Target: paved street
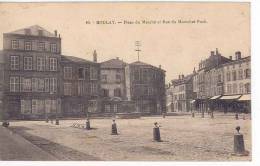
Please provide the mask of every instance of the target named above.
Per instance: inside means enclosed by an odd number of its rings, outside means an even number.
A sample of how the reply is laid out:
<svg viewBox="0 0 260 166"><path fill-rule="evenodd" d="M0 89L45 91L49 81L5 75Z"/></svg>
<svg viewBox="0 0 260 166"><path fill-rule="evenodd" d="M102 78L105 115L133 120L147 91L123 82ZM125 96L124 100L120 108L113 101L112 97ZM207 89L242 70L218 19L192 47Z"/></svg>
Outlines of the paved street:
<svg viewBox="0 0 260 166"><path fill-rule="evenodd" d="M91 126L93 129L89 131L71 127L74 123L85 124L85 120L61 120L59 126L41 121L19 121L11 123L11 130L18 133L46 152L61 160L134 160L143 161L158 160L185 161L189 160L198 161L218 161L222 160L230 161L251 160L251 155L242 157L232 156L233 148L233 136L237 125L241 126L241 133L244 134L245 148L251 152L251 121L247 116L245 121L241 116L239 120L235 120L233 115L224 116L222 112L212 120L206 113L204 119L197 115L194 119L189 116L169 116L164 119L161 117L143 117L139 119L116 119L118 127L119 135L111 135L111 119L91 119ZM161 135L163 142L154 142L152 139L152 127L156 120L161 126Z"/></svg>
<svg viewBox="0 0 260 166"><path fill-rule="evenodd" d="M42 150L38 147L32 144L20 136L7 129L0 126L0 160L56 160L56 158Z"/></svg>

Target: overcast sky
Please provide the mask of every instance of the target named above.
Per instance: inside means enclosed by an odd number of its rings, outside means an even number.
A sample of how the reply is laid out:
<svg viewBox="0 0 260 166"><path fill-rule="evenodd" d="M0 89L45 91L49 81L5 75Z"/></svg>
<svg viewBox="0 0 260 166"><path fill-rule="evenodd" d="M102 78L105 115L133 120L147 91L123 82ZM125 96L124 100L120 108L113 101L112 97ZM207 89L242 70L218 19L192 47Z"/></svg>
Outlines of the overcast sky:
<svg viewBox="0 0 260 166"><path fill-rule="evenodd" d="M198 68L198 63L203 59L209 56L211 50L218 48L220 53L224 56L228 57L238 50L242 51L242 56L246 56L250 55L250 5L247 3L112 3L77 3L57 4L53 3L45 4L34 4L30 3L17 5L16 3L8 4L0 3L0 33L10 32L22 28L37 24L51 32L57 29L62 38L62 53L65 55L75 56L87 59L92 60L92 53L95 48L98 54L98 61L101 62L113 58L118 57L129 63L133 62L137 60L137 55L135 51L135 41L140 40L142 44L140 56L141 61L157 66L162 65L162 68L166 70L166 81L177 78L179 74L188 74L192 72L194 67ZM178 21L179 19L184 20L206 20L207 23L157 24L120 24L100 25L92 23L99 20L131 21L140 20L173 20ZM0 49L2 49L2 36L0 42ZM92 24L85 24L89 20Z"/></svg>

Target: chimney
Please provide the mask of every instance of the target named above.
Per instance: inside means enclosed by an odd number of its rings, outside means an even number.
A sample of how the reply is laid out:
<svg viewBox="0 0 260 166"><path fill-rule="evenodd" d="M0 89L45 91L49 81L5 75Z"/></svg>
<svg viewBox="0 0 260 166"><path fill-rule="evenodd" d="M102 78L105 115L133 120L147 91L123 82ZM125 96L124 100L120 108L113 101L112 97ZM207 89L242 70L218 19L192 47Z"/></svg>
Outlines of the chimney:
<svg viewBox="0 0 260 166"><path fill-rule="evenodd" d="M96 62L97 62L97 55L96 50L94 50L93 55L93 61Z"/></svg>
<svg viewBox="0 0 260 166"><path fill-rule="evenodd" d="M219 55L218 48L216 48L216 55Z"/></svg>
<svg viewBox="0 0 260 166"><path fill-rule="evenodd" d="M196 70L194 66L193 74L197 73L196 72Z"/></svg>
<svg viewBox="0 0 260 166"><path fill-rule="evenodd" d="M116 57L117 60L119 60L119 57Z"/></svg>
<svg viewBox="0 0 260 166"><path fill-rule="evenodd" d="M160 70L161 69L161 65L159 65Z"/></svg>
<svg viewBox="0 0 260 166"><path fill-rule="evenodd" d="M58 37L61 38L59 33Z"/></svg>
<svg viewBox="0 0 260 166"><path fill-rule="evenodd" d="M179 81L181 79L181 75L179 75Z"/></svg>
<svg viewBox="0 0 260 166"><path fill-rule="evenodd" d="M229 56L229 59L232 60L232 56Z"/></svg>
<svg viewBox="0 0 260 166"><path fill-rule="evenodd" d="M241 53L242 52L239 51L235 52L236 61L237 60L241 59Z"/></svg>
<svg viewBox="0 0 260 166"><path fill-rule="evenodd" d="M57 30L55 30L54 33L55 37L57 37Z"/></svg>
<svg viewBox="0 0 260 166"><path fill-rule="evenodd" d="M214 51L211 51L211 56L214 56Z"/></svg>

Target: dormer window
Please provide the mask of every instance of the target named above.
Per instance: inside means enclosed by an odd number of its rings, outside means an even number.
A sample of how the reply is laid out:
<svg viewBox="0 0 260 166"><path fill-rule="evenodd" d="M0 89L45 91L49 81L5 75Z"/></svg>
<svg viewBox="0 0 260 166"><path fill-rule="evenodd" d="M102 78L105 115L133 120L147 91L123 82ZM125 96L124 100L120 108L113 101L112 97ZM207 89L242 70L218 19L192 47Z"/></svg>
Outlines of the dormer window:
<svg viewBox="0 0 260 166"><path fill-rule="evenodd" d="M25 29L25 35L31 35L31 30L29 29Z"/></svg>
<svg viewBox="0 0 260 166"><path fill-rule="evenodd" d="M43 30L38 30L38 34L39 36L43 36Z"/></svg>
<svg viewBox="0 0 260 166"><path fill-rule="evenodd" d="M25 44L25 50L32 50L32 42L28 41L26 41Z"/></svg>

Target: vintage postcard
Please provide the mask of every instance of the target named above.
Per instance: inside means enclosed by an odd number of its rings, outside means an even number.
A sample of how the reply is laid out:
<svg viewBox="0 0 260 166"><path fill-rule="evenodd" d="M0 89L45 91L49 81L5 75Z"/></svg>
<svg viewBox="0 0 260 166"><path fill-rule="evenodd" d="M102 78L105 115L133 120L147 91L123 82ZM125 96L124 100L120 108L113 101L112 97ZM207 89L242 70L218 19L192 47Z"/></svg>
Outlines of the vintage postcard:
<svg viewBox="0 0 260 166"><path fill-rule="evenodd" d="M0 161L7 161L202 161L252 161L251 115L251 66L250 3L240 2L76 2L42 3L0 3L0 122Z"/></svg>

